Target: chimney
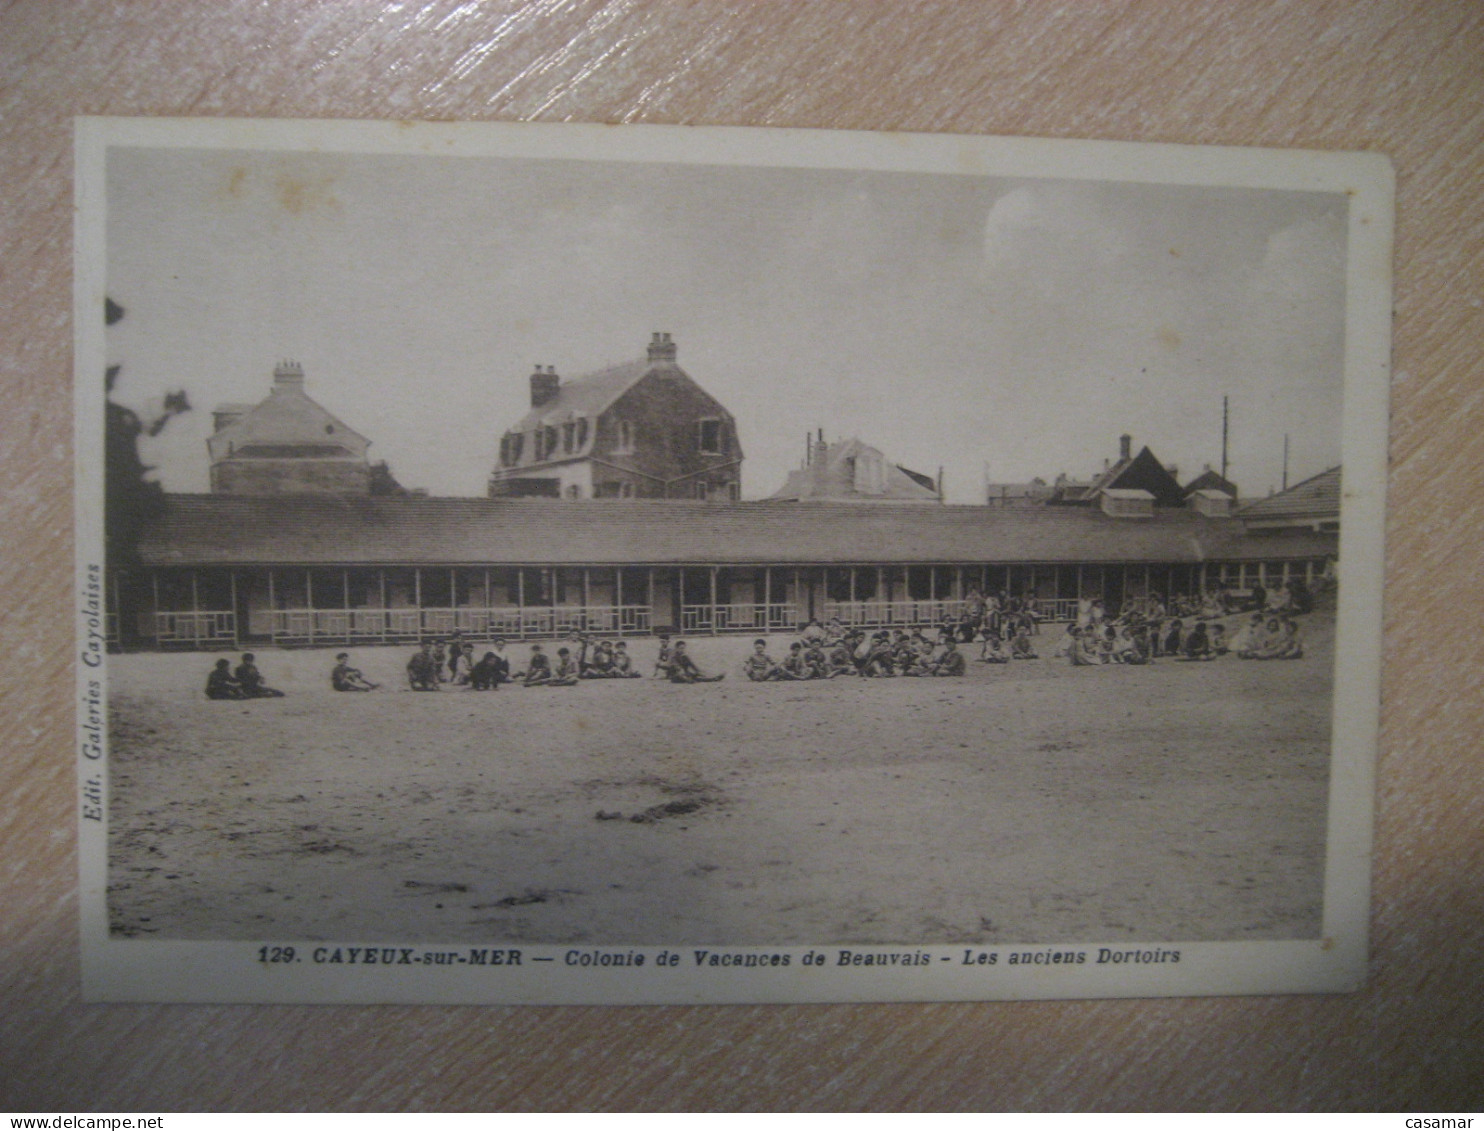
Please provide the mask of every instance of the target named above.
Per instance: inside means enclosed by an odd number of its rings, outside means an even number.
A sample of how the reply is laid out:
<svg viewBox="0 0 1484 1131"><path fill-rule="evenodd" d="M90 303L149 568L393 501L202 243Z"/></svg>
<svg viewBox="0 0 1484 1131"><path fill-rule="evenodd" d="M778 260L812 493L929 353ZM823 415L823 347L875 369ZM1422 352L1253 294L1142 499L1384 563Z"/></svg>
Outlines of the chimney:
<svg viewBox="0 0 1484 1131"><path fill-rule="evenodd" d="M669 332L662 333L654 332L648 346L648 360L652 363L676 363L677 349Z"/></svg>
<svg viewBox="0 0 1484 1131"><path fill-rule="evenodd" d="M1131 459L1131 436L1127 434L1120 435L1120 460L1125 461Z"/></svg>
<svg viewBox="0 0 1484 1131"><path fill-rule="evenodd" d="M530 377L530 395L532 408L538 408L556 399L559 392L560 379L553 366L548 366L544 371L538 363Z"/></svg>
<svg viewBox="0 0 1484 1131"><path fill-rule="evenodd" d="M302 391L304 384L304 372L302 366L296 361L285 360L278 363L274 370L274 391L283 390L289 390Z"/></svg>

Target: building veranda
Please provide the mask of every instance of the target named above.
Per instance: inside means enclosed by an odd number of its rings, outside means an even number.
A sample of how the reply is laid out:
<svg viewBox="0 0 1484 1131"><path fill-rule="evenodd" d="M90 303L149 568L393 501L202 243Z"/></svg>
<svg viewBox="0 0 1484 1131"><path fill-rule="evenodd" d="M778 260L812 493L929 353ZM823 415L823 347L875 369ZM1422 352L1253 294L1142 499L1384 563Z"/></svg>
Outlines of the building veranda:
<svg viewBox="0 0 1484 1131"><path fill-rule="evenodd" d="M1240 519L1171 508L1140 518L1119 517L1094 508L891 507L830 504L384 497L361 495L236 496L174 494L142 534L136 567L109 571L109 641L126 649L398 643L459 632L468 639L541 639L577 631L616 635L792 632L812 619L881 627L930 624L960 613L973 592L1033 597L1046 620L1073 620L1080 600L1101 599L1111 612L1139 597L1193 596L1220 586L1240 593L1302 579L1311 586L1333 566L1339 534L1312 530L1251 533Z"/></svg>

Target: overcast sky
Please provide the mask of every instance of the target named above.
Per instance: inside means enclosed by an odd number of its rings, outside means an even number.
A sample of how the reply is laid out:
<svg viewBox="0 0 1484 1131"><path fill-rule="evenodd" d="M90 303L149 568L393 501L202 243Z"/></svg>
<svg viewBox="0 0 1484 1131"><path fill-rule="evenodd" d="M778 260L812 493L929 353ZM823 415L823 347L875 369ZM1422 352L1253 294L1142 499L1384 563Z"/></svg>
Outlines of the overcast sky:
<svg viewBox="0 0 1484 1131"><path fill-rule="evenodd" d="M170 491L206 491L211 407L263 398L280 357L302 362L309 394L370 440L403 484L447 495L483 495L501 434L525 412L532 364L553 365L566 377L642 355L652 330L673 333L682 367L735 414L745 452L744 498L769 495L801 461L805 432L822 427L828 440L858 436L911 469L945 474L950 502L980 502L983 482L1090 475L1129 433L1187 479L1220 459L1222 395L1231 398L1230 474L1247 497L1280 485L1284 433L1291 435L1290 484L1339 462L1346 202L1340 194L868 172L412 156L111 149L108 184L108 291L128 312L107 334L109 360L124 365L115 395L138 410L183 387L196 410L176 420L145 452Z"/></svg>

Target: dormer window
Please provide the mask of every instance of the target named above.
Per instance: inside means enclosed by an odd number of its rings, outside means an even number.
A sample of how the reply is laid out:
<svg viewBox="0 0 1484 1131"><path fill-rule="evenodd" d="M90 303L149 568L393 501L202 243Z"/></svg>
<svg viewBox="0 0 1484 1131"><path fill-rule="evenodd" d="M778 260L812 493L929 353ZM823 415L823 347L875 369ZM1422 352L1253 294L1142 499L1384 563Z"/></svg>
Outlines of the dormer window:
<svg viewBox="0 0 1484 1131"><path fill-rule="evenodd" d="M521 456L523 437L523 433L507 433L502 438L500 444L500 457L502 465L506 467L512 467L518 464Z"/></svg>
<svg viewBox="0 0 1484 1131"><path fill-rule="evenodd" d="M718 455L723 453L723 437L722 420L714 418L709 418L698 421L698 450L703 454Z"/></svg>
<svg viewBox="0 0 1484 1131"><path fill-rule="evenodd" d="M569 421L563 425L563 439L564 451L571 453L576 447L576 423Z"/></svg>
<svg viewBox="0 0 1484 1131"><path fill-rule="evenodd" d="M616 425L617 437L614 449L614 454L632 454L635 450L636 428L632 421L620 420Z"/></svg>

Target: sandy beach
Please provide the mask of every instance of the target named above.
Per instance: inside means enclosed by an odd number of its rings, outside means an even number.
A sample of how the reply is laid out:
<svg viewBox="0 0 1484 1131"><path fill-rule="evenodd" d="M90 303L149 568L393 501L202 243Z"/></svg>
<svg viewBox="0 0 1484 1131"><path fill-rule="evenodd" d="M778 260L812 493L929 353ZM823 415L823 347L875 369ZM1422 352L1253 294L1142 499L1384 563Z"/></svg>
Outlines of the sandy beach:
<svg viewBox="0 0 1484 1131"><path fill-rule="evenodd" d="M748 684L739 669L752 638L694 639L690 649L703 668L729 673L723 684L679 687L656 679L592 682L561 689L505 687L495 693L402 691L409 648L353 648L353 662L384 688L372 694L335 694L327 683L336 649L258 652L259 668L285 699L208 702L201 692L213 655L139 654L112 657L109 911L115 936L160 938L649 944L968 943L1316 938L1320 930L1333 622L1308 617L1305 659L1281 663L1160 661L1149 667L1073 668L1051 657L999 666L970 663L967 677ZM654 641L630 642L640 671L653 667ZM1050 625L1037 641L1048 654L1063 630Z"/></svg>

